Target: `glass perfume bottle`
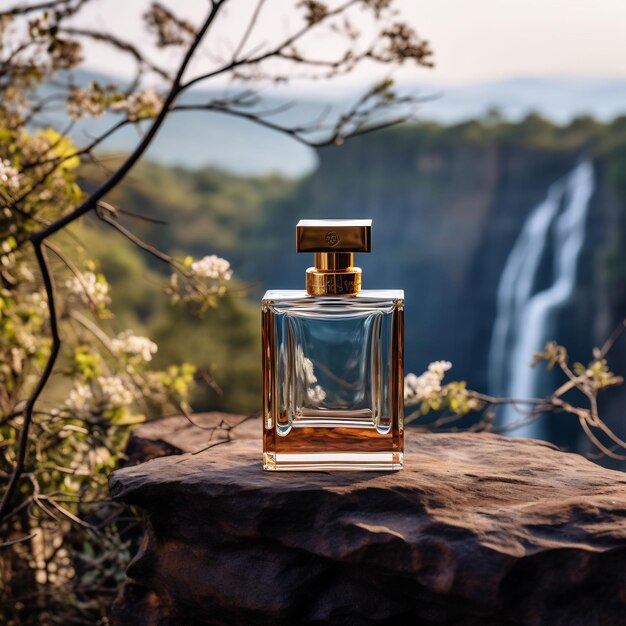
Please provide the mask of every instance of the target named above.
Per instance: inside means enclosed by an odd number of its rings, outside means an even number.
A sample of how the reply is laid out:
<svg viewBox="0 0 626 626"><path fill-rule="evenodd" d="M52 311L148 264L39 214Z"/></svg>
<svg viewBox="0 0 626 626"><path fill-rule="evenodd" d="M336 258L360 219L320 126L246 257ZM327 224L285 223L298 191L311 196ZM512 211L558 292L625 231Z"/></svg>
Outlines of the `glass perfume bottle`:
<svg viewBox="0 0 626 626"><path fill-rule="evenodd" d="M404 293L400 290L361 290L361 269L354 266L354 253L370 252L371 220L301 220L297 226L297 252L313 252L315 265L306 272L306 290L267 291L262 301L264 470L398 470L403 465L403 319Z"/></svg>

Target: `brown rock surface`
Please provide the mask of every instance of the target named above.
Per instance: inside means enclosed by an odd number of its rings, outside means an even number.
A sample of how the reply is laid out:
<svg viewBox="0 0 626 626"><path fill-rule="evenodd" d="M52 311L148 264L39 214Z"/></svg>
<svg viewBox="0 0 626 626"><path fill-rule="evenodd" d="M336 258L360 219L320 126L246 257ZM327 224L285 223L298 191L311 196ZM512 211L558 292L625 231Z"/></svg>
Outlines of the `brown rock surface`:
<svg viewBox="0 0 626 626"><path fill-rule="evenodd" d="M495 626L519 625L562 626L609 626L626 624L626 476L594 465L578 455L563 453L544 443L485 434L430 434L407 432L406 469L396 473L268 473L261 470L260 422L248 420L240 429L248 434L199 453L160 458L114 472L109 480L113 498L141 507L147 522L143 545L128 569L128 579L113 609L114 625L215 625L388 624ZM210 438L196 434L199 447Z"/></svg>
<svg viewBox="0 0 626 626"><path fill-rule="evenodd" d="M189 452L197 452L222 441L244 438L259 438L259 417L238 415L219 412L195 413L189 418L182 415L171 416L144 423L132 432L126 452L132 464L164 456Z"/></svg>

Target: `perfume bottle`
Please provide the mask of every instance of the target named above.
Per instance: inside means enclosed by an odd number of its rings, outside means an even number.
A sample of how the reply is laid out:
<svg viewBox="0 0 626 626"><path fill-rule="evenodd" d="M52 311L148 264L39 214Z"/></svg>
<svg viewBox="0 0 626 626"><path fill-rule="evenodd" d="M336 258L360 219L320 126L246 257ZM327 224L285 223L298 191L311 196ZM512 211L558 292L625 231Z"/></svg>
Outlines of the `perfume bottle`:
<svg viewBox="0 0 626 626"><path fill-rule="evenodd" d="M306 290L267 291L262 301L263 393L264 444L263 467L268 470L398 470L403 465L403 319L404 293L400 290L361 290L361 269L354 266L354 253L370 252L371 220L301 220L296 228L297 252L314 253L314 266L306 271Z"/></svg>

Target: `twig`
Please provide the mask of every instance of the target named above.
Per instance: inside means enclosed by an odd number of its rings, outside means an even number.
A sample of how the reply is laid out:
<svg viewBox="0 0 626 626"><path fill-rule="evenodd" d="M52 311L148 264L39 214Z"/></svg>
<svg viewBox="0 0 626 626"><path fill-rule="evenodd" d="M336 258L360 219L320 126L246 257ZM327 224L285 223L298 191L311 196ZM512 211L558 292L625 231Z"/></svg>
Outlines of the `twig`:
<svg viewBox="0 0 626 626"><path fill-rule="evenodd" d="M276 56L289 46L293 45L296 41L315 27L331 18L344 12L350 7L358 3L358 0L349 0L330 11L327 12L322 19L318 20L315 24L307 24L288 37L270 51L254 56L244 57L240 59L232 61L215 70L197 76L187 81L183 86L186 89L200 82L214 77L220 75L244 65L256 65L269 58Z"/></svg>
<svg viewBox="0 0 626 626"><path fill-rule="evenodd" d="M144 57L134 45L116 36L109 33L104 33L89 29L72 27L63 27L59 31L72 35L86 37L96 41L107 43L118 49L131 55L137 62L139 66L143 65L153 71L161 77L167 80L171 78L167 72Z"/></svg>
<svg viewBox="0 0 626 626"><path fill-rule="evenodd" d="M626 456L615 453L613 450L605 446L595 435L591 430L588 423L586 419L579 417L579 422L584 431L587 436L602 453L612 459L622 461L626 460Z"/></svg>
<svg viewBox="0 0 626 626"><path fill-rule="evenodd" d="M257 4L249 22L245 32L241 39L239 44L233 54L231 62L235 62L248 40L251 33L258 19L261 10L266 0L258 0Z"/></svg>
<svg viewBox="0 0 626 626"><path fill-rule="evenodd" d="M160 260L171 265L174 261L173 257L166 254L142 240L111 217L109 213L96 210L96 214L100 219L113 227L125 237L138 247L154 256ZM99 206L106 207L111 207L105 203L99 202Z"/></svg>
<svg viewBox="0 0 626 626"><path fill-rule="evenodd" d="M71 6L72 0L49 0L49 1L31 5L22 5L16 6L0 13L3 16L9 16L24 15L32 12L56 8L60 6L67 5Z"/></svg>
<svg viewBox="0 0 626 626"><path fill-rule="evenodd" d="M37 532L33 532L28 535L12 540L1 543L0 544L0 548L8 547L16 544L25 542L31 539L36 536Z"/></svg>
<svg viewBox="0 0 626 626"><path fill-rule="evenodd" d="M621 336L626 330L626 319L624 319L614 330L609 337L604 343L597 356L597 358L604 358L611 349L615 343Z"/></svg>
<svg viewBox="0 0 626 626"><path fill-rule="evenodd" d="M168 221L148 216L131 211L127 209L117 208L118 212L133 218L144 221L159 225L168 225L169 223Z"/></svg>

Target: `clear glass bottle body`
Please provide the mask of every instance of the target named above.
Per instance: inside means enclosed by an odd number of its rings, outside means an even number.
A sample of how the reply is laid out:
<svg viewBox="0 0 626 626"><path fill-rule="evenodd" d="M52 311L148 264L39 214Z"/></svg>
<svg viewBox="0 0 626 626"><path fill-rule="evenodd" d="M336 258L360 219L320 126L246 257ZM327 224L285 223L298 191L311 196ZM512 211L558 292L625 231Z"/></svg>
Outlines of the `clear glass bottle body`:
<svg viewBox="0 0 626 626"><path fill-rule="evenodd" d="M395 470L401 468L403 461L403 321L404 293L398 290L379 291L366 290L352 296L309 296L306 291L267 291L262 302L263 330L263 400L264 438L263 467L268 470Z"/></svg>

